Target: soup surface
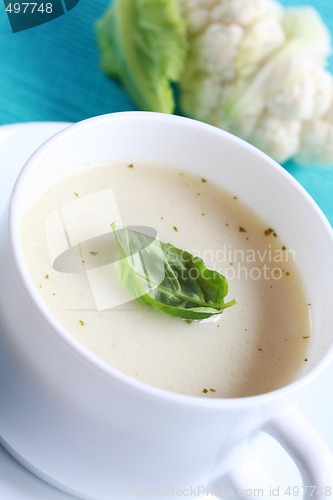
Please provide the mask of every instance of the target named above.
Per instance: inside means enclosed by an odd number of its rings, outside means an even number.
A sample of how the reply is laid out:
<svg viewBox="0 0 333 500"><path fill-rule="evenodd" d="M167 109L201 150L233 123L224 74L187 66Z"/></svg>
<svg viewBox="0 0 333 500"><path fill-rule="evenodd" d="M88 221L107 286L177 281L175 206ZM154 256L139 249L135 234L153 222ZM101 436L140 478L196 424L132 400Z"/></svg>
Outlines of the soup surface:
<svg viewBox="0 0 333 500"><path fill-rule="evenodd" d="M264 393L278 388L294 380L301 372L306 363L311 339L309 305L304 294L296 265L297 256L280 241L278 234L231 193L222 190L209 181L164 166L144 163L112 162L85 168L61 180L49 188L28 209L22 221L21 234L26 261L36 288L53 314L80 343L115 368L141 381L177 393L206 397L240 397ZM188 321L168 315L137 300L126 301L99 294L95 284L101 274L115 287L122 287L117 277L113 277L117 252L110 226L114 219L126 226L144 226L156 229L160 240L200 256L208 267L225 275L230 283L226 301L236 299L236 304L219 315L200 321Z"/></svg>

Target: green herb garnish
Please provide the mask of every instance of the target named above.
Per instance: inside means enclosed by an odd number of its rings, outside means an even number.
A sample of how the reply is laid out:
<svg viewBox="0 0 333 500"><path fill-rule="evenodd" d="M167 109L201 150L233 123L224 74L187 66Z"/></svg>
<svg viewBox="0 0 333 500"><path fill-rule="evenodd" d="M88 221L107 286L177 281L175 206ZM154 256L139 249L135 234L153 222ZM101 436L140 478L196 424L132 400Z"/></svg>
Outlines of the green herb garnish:
<svg viewBox="0 0 333 500"><path fill-rule="evenodd" d="M154 306L166 313L178 317L190 319L204 319L216 314L221 314L223 310L235 304L235 299L225 304L224 299L228 292L228 284L226 278L218 272L206 268L202 259L194 256L188 252L177 248L170 244L163 243L152 237L112 223L111 226L114 232L120 257L119 268L122 281L125 287L130 293L143 302Z"/></svg>

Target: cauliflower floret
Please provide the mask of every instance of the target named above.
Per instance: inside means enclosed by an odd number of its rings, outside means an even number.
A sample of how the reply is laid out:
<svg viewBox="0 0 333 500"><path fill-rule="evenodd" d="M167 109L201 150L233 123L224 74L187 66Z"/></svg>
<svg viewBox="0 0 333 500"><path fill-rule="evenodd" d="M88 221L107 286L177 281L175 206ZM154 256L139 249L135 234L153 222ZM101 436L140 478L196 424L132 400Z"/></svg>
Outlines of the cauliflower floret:
<svg viewBox="0 0 333 500"><path fill-rule="evenodd" d="M332 164L333 160L333 120L320 118L313 120L304 122L300 138L300 147L298 152L295 156L295 161L301 165L305 165L309 163L322 164ZM333 105L331 114L333 115Z"/></svg>
<svg viewBox="0 0 333 500"><path fill-rule="evenodd" d="M212 22L237 23L243 26L249 26L260 18L271 12L280 10L279 4L273 0L232 0L234 1L226 0L220 0L217 6L212 9Z"/></svg>
<svg viewBox="0 0 333 500"><path fill-rule="evenodd" d="M285 43L286 37L283 29L281 25L281 17L277 11L258 20L245 30L244 35L238 46L234 63L237 69L239 78L249 78L265 60Z"/></svg>
<svg viewBox="0 0 333 500"><path fill-rule="evenodd" d="M237 52L237 48L244 34L244 30L238 25L234 24L226 25L213 23L207 28L202 35L198 36L193 43L192 49L196 60L198 70L212 76L216 80L218 79L221 83L225 81L232 80L236 77L236 68L234 62Z"/></svg>
<svg viewBox="0 0 333 500"><path fill-rule="evenodd" d="M219 2L219 0L177 0L181 10L183 16L186 20L187 28L189 35L196 35L199 33L211 23L211 14L212 10Z"/></svg>
<svg viewBox="0 0 333 500"><path fill-rule="evenodd" d="M189 34L195 36L212 23L229 24L235 23L244 27L249 26L257 20L269 13L278 12L282 9L279 3L274 0L177 0L187 24Z"/></svg>
<svg viewBox="0 0 333 500"><path fill-rule="evenodd" d="M328 110L333 98L333 83L332 76L323 69L319 68L314 71L305 75L304 78L296 80L268 98L267 105L269 112L279 116L283 116L291 118L297 118L303 120L310 120L324 115Z"/></svg>
<svg viewBox="0 0 333 500"><path fill-rule="evenodd" d="M299 120L283 118L265 113L260 117L248 138L248 141L272 157L277 161L282 163L297 153L300 145L300 137L302 124Z"/></svg>
<svg viewBox="0 0 333 500"><path fill-rule="evenodd" d="M327 58L331 51L331 39L329 30L324 24L316 10L311 7L304 7L300 8L288 8L283 11L281 22L287 39L287 43L291 41L295 49L306 52L308 57L316 61L317 66L324 67Z"/></svg>

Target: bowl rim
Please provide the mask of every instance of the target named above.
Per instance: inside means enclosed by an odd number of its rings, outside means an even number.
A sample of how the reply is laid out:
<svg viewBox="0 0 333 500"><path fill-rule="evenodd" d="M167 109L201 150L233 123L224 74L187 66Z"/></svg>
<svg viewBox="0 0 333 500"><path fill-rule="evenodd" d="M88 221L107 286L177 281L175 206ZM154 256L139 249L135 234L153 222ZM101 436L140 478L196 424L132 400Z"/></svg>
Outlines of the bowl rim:
<svg viewBox="0 0 333 500"><path fill-rule="evenodd" d="M179 116L160 113L140 111L128 111L96 116L70 125L55 134L38 147L25 163L16 181L10 198L9 209L9 239L11 250L20 280L27 295L45 321L51 328L53 334L70 348L73 354L80 357L85 363L108 379L112 377L114 381L129 389L137 391L143 396L174 404L213 409L227 408L234 409L267 404L282 397L290 396L304 388L310 381L324 370L333 359L333 344L325 354L322 360L307 373L301 376L296 380L278 389L265 393L252 396L229 398L205 398L198 396L185 395L165 390L137 380L113 367L94 354L71 335L66 329L53 315L40 296L30 277L23 254L20 242L20 218L17 206L26 181L34 165L50 146L90 126L121 120L162 122L169 124L176 122L188 128L194 128L212 134L234 144L261 161L266 163L268 167L274 170L276 175L281 177L302 195L304 202L308 204L317 217L333 249L333 231L326 217L312 198L293 176L276 162L264 153L245 141L221 129L196 120Z"/></svg>

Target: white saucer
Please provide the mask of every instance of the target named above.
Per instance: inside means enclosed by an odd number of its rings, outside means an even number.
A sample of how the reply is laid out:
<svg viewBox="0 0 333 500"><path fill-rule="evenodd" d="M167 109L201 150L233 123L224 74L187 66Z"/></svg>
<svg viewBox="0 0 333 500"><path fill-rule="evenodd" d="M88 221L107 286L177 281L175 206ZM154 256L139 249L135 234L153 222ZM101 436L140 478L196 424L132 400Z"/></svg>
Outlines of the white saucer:
<svg viewBox="0 0 333 500"><path fill-rule="evenodd" d="M0 216L7 201L16 178L21 168L27 159L36 148L49 137L69 124L50 122L48 123L32 123L4 126L0 127ZM0 499L9 500L69 500L74 498L48 485L34 476L20 465L0 446ZM333 450L333 402L331 396L331 392L333 385L333 363L308 389L300 403L300 408L321 436ZM280 485L282 490L290 486L301 486L300 476L295 466L283 450L268 436L262 434L262 439L265 443L262 459L276 484ZM231 498L226 488L226 495L219 498ZM258 478L258 488L260 488L260 478ZM123 500L121 499L114 499L110 497L110 500Z"/></svg>

